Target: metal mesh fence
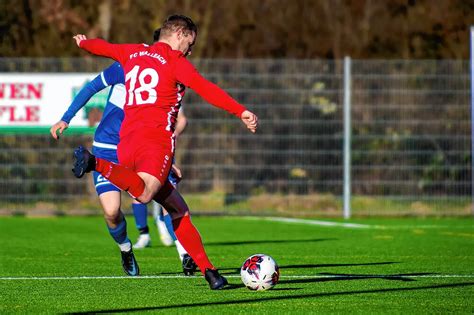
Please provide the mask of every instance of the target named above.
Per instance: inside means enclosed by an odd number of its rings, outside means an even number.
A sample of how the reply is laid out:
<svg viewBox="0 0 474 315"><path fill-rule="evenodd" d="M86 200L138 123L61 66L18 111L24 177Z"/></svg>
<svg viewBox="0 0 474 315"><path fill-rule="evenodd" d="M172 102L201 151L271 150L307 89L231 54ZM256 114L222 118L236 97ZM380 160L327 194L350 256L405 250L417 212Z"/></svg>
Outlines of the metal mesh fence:
<svg viewBox="0 0 474 315"><path fill-rule="evenodd" d="M177 162L184 174L180 189L193 210L226 213L332 216L342 216L343 166L343 62L322 60L238 60L198 60L192 61L203 75L222 87L259 116L261 124L256 135L248 133L239 120L211 106L191 91L187 92L183 103L190 124L177 142ZM352 160L351 165L352 209L353 215L469 215L471 202L471 170L469 80L468 63L464 61L379 61L357 60L352 62ZM37 211L48 210L64 212L92 210L97 211L99 206L90 180L76 180L70 172L72 148L81 143L90 144L91 135L68 134L57 143L46 132L21 135L9 133L0 135L0 179L1 211ZM103 59L89 58L85 59L0 59L0 72L99 72L111 62Z"/></svg>
<svg viewBox="0 0 474 315"><path fill-rule="evenodd" d="M470 158L470 140L471 124L470 119L468 62L459 61L355 61L353 65L352 114L353 127L352 164L353 176L352 187L355 196L369 196L384 202L375 204L392 212L401 210L405 213L422 215L435 212L439 215L454 213L470 213L471 178ZM367 206L363 203L354 210L363 213L373 213L378 209ZM398 203L399 209L384 208L384 203Z"/></svg>

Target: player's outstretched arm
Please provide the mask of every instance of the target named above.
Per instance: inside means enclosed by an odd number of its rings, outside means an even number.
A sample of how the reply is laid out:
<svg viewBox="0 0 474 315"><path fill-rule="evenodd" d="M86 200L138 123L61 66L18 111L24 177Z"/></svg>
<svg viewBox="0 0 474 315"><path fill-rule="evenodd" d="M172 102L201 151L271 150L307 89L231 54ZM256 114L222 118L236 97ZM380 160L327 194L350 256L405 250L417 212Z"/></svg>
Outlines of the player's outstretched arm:
<svg viewBox="0 0 474 315"><path fill-rule="evenodd" d="M84 86L75 97L65 113L60 120L50 128L50 134L54 139L58 140L60 135L68 128L69 124L78 111L84 107L93 95L108 87L118 83L123 83L124 80L123 75L123 71L118 63L114 63L103 71L102 73L98 75Z"/></svg>
<svg viewBox="0 0 474 315"><path fill-rule="evenodd" d="M63 135L62 134L68 127L68 123L65 122L61 120L56 123L50 128L50 133L53 138L57 140L59 139L59 135ZM58 132L59 130L59 134L58 136Z"/></svg>
<svg viewBox="0 0 474 315"><path fill-rule="evenodd" d="M120 45L115 45L101 39L87 39L86 35L80 34L76 34L78 35L73 36L74 40L75 40L78 47L87 51L93 54L106 57L109 57L119 61L120 54L118 52L118 46Z"/></svg>
<svg viewBox="0 0 474 315"><path fill-rule="evenodd" d="M247 110L245 110L241 115L241 119L243 122L252 133L255 133L257 129L258 125L258 117L253 113Z"/></svg>
<svg viewBox="0 0 474 315"><path fill-rule="evenodd" d="M73 37L76 42L77 46L95 55L107 57L111 58L124 64L128 59L131 52L136 52L137 49L143 47L143 45L137 44L113 44L106 41L102 39L94 38L96 39L88 39L84 34L78 34Z"/></svg>
<svg viewBox="0 0 474 315"><path fill-rule="evenodd" d="M178 79L182 83L191 88L212 105L223 109L236 116L242 120L243 122L252 133L255 133L258 125L258 117L253 113L249 111L235 100L223 90L215 84L202 77L196 69L185 59L181 59L177 64L177 71Z"/></svg>

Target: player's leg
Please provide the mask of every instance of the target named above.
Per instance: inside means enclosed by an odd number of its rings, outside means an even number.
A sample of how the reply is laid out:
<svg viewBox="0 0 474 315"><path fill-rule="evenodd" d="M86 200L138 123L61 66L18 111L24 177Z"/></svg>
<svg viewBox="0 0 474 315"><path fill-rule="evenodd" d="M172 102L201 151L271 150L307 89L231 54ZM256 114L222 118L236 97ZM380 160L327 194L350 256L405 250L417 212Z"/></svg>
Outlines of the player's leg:
<svg viewBox="0 0 474 315"><path fill-rule="evenodd" d="M197 268L197 265L181 244L174 233L174 230L171 217L165 209L161 205L156 202L153 202L153 216L157 226L160 235L160 239L165 246L170 246L174 244L177 250L179 258L182 264L183 272L187 277L193 275Z"/></svg>
<svg viewBox="0 0 474 315"><path fill-rule="evenodd" d="M160 206L163 219L163 225L165 225L166 235L169 235L176 247L180 260L182 264L183 272L186 276L190 276L194 274L197 268L197 265L192 258L184 248L179 241L175 235L171 217L168 212L164 208Z"/></svg>
<svg viewBox="0 0 474 315"><path fill-rule="evenodd" d="M142 249L151 246L151 240L149 232L149 228L147 222L148 216L147 205L139 202L133 199L132 205L132 209L135 220L136 226L139 232L139 236L137 242L133 246L134 249Z"/></svg>
<svg viewBox="0 0 474 315"><path fill-rule="evenodd" d="M72 171L77 178L81 178L84 174L92 171L96 171L106 178L116 186L122 190L126 191L134 198L143 203L148 203L159 189L161 184L158 180L153 181L148 178L144 179L128 167L114 163L104 159L96 157L87 150L83 146L79 146L74 152L75 162Z"/></svg>
<svg viewBox="0 0 474 315"><path fill-rule="evenodd" d="M171 218L161 205L155 202L153 206L153 215L160 235L160 239L165 246L170 246L174 244L177 240L174 234ZM180 172L180 170L175 166L173 158L172 166L170 171L168 177L169 182L176 188L178 183L181 179L176 172ZM177 247L177 248L180 255L180 259L182 262L182 258L185 253L180 252L180 249L182 249L182 246Z"/></svg>
<svg viewBox="0 0 474 315"><path fill-rule="evenodd" d="M183 272L186 276L190 276L194 274L197 268L196 264L192 258L187 252L176 237L173 226L171 217L168 212L164 208L160 206L160 222L164 223L159 226L166 225L166 232L160 232L161 235L169 235L169 237L173 239L180 259L182 264ZM168 180L176 190L178 184L181 180L181 171L175 164L174 158L173 163L170 171L168 176Z"/></svg>
<svg viewBox="0 0 474 315"><path fill-rule="evenodd" d="M186 250L196 263L210 285L211 289L221 289L227 284L227 280L219 274L210 261L205 251L200 234L191 221L187 204L177 190L167 181L157 195L155 200L164 206L169 212L173 220L172 221L175 233L178 239Z"/></svg>
<svg viewBox="0 0 474 315"><path fill-rule="evenodd" d="M120 249L122 258L122 266L124 270L128 275L135 276L139 274L139 268L132 250L132 244L128 237L126 228L127 226L125 218L120 208L121 204L121 191L98 173L94 171L94 181L97 193L104 212L104 218L110 234Z"/></svg>
<svg viewBox="0 0 474 315"><path fill-rule="evenodd" d="M120 142L117 146L117 153L120 164L109 162L114 160L108 160L96 157L88 151L82 146L75 149L74 153L75 161L73 169L74 175L79 178L88 172L94 170L100 173L116 186L122 190L126 191L134 198L140 202L147 203L152 200L166 179L169 173L174 152L175 142L175 138L173 134L157 130L153 129L144 129L121 138ZM143 139L148 139L145 143Z"/></svg>
<svg viewBox="0 0 474 315"><path fill-rule="evenodd" d="M174 145L174 138L170 137L171 143L169 147L164 146L148 147L140 151L134 151L133 162L123 156L129 153L123 143L119 144L118 150L120 161L127 165L132 164L141 172L135 173L126 167L101 159L97 159L82 147L76 149L74 155L76 159L73 171L76 177L81 177L85 172L95 169L120 188L127 191L133 196L138 196L136 199L144 203L148 202L152 197L170 211L173 219L173 225L175 233L183 246L198 265L201 271L210 285L211 289L221 289L228 281L219 274L207 257L199 234L189 218L189 209L181 196L166 179L171 167L170 158L174 157L171 149ZM165 184L162 188L160 180Z"/></svg>

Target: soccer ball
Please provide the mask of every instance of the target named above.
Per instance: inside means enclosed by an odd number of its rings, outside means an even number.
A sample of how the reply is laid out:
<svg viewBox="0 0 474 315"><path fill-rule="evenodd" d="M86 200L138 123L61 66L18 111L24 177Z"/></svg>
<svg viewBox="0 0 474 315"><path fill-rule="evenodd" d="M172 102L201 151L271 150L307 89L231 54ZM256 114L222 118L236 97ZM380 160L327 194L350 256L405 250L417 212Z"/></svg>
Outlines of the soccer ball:
<svg viewBox="0 0 474 315"><path fill-rule="evenodd" d="M273 258L267 255L263 254L255 254L246 259L241 268L241 279L244 284L248 289L253 290L261 291L268 290L272 288L278 283L280 274L278 266Z"/></svg>

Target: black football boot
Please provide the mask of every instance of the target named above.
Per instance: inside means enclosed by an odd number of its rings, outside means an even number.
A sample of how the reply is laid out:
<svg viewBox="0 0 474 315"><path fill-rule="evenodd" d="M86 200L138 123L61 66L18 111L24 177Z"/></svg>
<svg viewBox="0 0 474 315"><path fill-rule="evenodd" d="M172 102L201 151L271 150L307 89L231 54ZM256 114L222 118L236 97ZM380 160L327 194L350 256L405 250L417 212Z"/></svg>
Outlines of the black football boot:
<svg viewBox="0 0 474 315"><path fill-rule="evenodd" d="M139 274L139 267L137 262L134 256L132 249L128 250L130 251L121 251L123 269L126 274L130 276L138 276Z"/></svg>
<svg viewBox="0 0 474 315"><path fill-rule="evenodd" d="M86 149L82 146L78 146L74 151L74 158L75 160L74 165L72 170L73 172L75 177L79 178L83 177L84 174L92 171L95 170L96 160L95 161L95 156L93 155Z"/></svg>
<svg viewBox="0 0 474 315"><path fill-rule="evenodd" d="M224 286L228 284L228 282L226 278L220 275L218 271L216 270L210 269L206 269L205 274L205 278L207 282L208 282L211 289L212 290L219 290L224 288Z"/></svg>
<svg viewBox="0 0 474 315"><path fill-rule="evenodd" d="M183 272L185 276L193 276L197 268L197 266L196 264L189 254L185 254L183 257L182 264Z"/></svg>

